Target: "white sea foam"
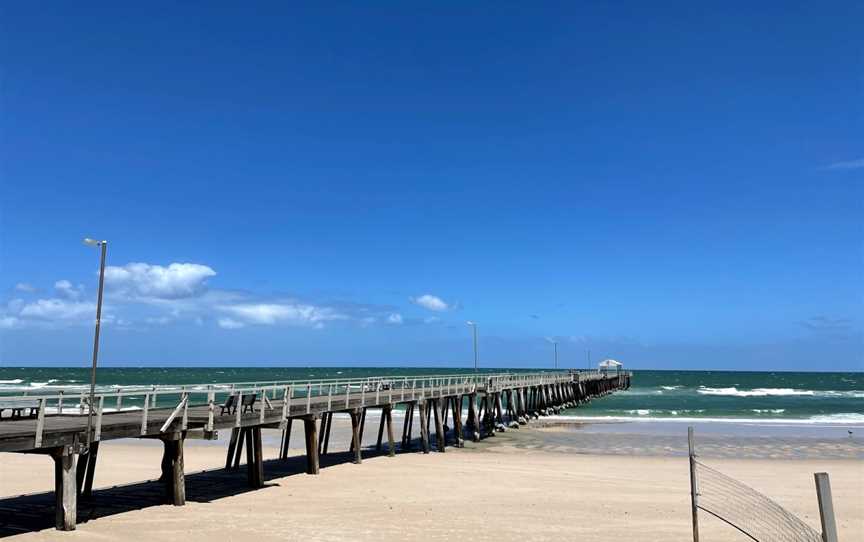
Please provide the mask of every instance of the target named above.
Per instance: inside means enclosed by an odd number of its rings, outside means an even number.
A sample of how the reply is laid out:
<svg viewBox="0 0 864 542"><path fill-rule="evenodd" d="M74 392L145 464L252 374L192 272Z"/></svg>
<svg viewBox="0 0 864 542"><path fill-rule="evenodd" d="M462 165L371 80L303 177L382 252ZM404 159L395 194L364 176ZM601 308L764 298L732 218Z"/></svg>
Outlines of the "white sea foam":
<svg viewBox="0 0 864 542"><path fill-rule="evenodd" d="M837 426L864 425L864 414L858 413L840 413L828 415L812 416L807 418L739 418L701 417L671 417L637 416L555 416L548 418L559 421L588 422L665 422L688 423L722 423L768 425L832 425Z"/></svg>
<svg viewBox="0 0 864 542"><path fill-rule="evenodd" d="M673 385L671 386L661 386L662 389L670 391L682 388L682 386L678 385Z"/></svg>
<svg viewBox="0 0 864 542"><path fill-rule="evenodd" d="M812 396L816 393L812 390L800 390L789 388L758 388L750 390L740 390L735 387L719 388L714 388L702 386L696 391L700 394L719 396L750 397L777 396Z"/></svg>
<svg viewBox="0 0 864 542"><path fill-rule="evenodd" d="M785 409L751 409L751 412L762 414L765 413L777 414L781 414L785 412Z"/></svg>
<svg viewBox="0 0 864 542"><path fill-rule="evenodd" d="M21 379L13 379L9 380L0 380L0 384L20 384L24 381Z"/></svg>

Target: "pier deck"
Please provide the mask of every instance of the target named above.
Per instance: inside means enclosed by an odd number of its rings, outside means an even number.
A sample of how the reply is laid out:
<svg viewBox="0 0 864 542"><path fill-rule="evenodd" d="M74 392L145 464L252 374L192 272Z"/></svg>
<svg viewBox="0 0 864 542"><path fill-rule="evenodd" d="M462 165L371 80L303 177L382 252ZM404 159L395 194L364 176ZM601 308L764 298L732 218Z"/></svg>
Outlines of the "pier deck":
<svg viewBox="0 0 864 542"><path fill-rule="evenodd" d="M87 440L89 398L83 394L30 395L25 397L3 397L3 401L37 402L35 417L0 420L0 452L37 453L51 454L55 463L56 527L61 530L75 529L77 497L90 495L100 441L125 438L158 438L165 444L162 467L167 499L175 505L185 504L185 482L183 468L183 444L186 437L215 438L218 430L231 429L225 468L237 470L245 443L248 484L254 488L264 484L261 429L283 429L283 440L279 459L286 459L293 421L304 423L307 473L318 474L320 454L327 454L333 413L349 413L352 427L352 451L355 464L362 462L362 437L368 408L381 409L377 445L380 450L385 441L390 455L394 455L396 448L391 412L398 407L405 409L400 450L412 449L415 413L419 419L419 448L425 453L431 452L432 435L438 452L443 452L448 443L461 448L466 433L475 441L489 434L528 423L531 418L558 412L630 385L631 373L607 374L596 372L558 372L428 376L269 383L215 384L129 389L95 395L89 443ZM221 406L232 396L238 409L223 413ZM255 395L253 407L243 413L242 398ZM453 426L448 428L448 414Z"/></svg>

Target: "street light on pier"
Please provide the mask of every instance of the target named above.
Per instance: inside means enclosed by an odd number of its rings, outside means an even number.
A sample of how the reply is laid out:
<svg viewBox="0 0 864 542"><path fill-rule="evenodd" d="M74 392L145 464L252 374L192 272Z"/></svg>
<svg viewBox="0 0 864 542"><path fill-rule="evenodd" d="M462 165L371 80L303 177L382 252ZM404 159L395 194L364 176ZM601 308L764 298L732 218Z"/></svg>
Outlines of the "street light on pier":
<svg viewBox="0 0 864 542"><path fill-rule="evenodd" d="M558 343L557 341L553 341L554 357L554 366L555 370L558 370Z"/></svg>
<svg viewBox="0 0 864 542"><path fill-rule="evenodd" d="M90 238L86 238L82 241L87 245L93 247L100 247L101 256L100 259L100 269L97 300L94 341L91 373L89 407L86 435L86 445L88 451L92 440L92 421L95 399L96 371L97 366L102 306L103 297L104 277L107 247L107 240L98 241Z"/></svg>
<svg viewBox="0 0 864 542"><path fill-rule="evenodd" d="M476 373L478 370L478 359L479 361L478 352L478 335L477 326L476 322L472 321L467 321L466 324L472 327L473 333L473 341L474 363L474 369Z"/></svg>

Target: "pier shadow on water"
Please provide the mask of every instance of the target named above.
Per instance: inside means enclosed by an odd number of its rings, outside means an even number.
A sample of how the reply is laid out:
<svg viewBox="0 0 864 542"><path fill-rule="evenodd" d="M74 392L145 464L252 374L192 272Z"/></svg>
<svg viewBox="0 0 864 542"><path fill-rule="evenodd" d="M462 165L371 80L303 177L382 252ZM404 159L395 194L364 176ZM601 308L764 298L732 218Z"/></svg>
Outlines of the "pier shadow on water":
<svg viewBox="0 0 864 542"><path fill-rule="evenodd" d="M90 498L79 497L77 505L77 522L79 526L88 522L115 515L156 506L169 506L164 484L157 479L93 490ZM0 538L55 528L55 503L53 491L0 498ZM246 465L241 463L238 469L228 470L224 468L186 473L186 502L206 503L223 498L257 490L248 486ZM276 485L273 480L305 474L306 460L304 454L283 460L275 459L264 461L264 487ZM319 458L321 469L339 464L350 463L354 456L349 452L332 452ZM363 449L364 461L387 454L373 449ZM407 450L400 453L412 453ZM415 445L413 452L418 451Z"/></svg>

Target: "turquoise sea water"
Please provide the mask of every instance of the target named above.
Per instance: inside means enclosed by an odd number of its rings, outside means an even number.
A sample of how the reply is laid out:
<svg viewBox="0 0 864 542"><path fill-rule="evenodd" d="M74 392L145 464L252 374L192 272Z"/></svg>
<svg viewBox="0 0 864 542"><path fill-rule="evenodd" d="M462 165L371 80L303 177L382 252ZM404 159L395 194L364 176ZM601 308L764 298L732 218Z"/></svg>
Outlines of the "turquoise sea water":
<svg viewBox="0 0 864 542"><path fill-rule="evenodd" d="M750 421L819 424L823 423L864 424L864 373L825 373L689 371L642 371L635 371L632 389L594 401L589 405L567 411L565 415L591 419L616 420L651 420ZM181 385L238 382L340 378L362 378L379 375L454 374L473 372L467 369L437 368L277 367L151 368L100 368L98 374L98 389L108 391L117 386L150 385ZM87 389L89 370L85 368L64 368L0 367L0 395L66 390L71 394ZM531 370L487 369L482 372L514 372Z"/></svg>

